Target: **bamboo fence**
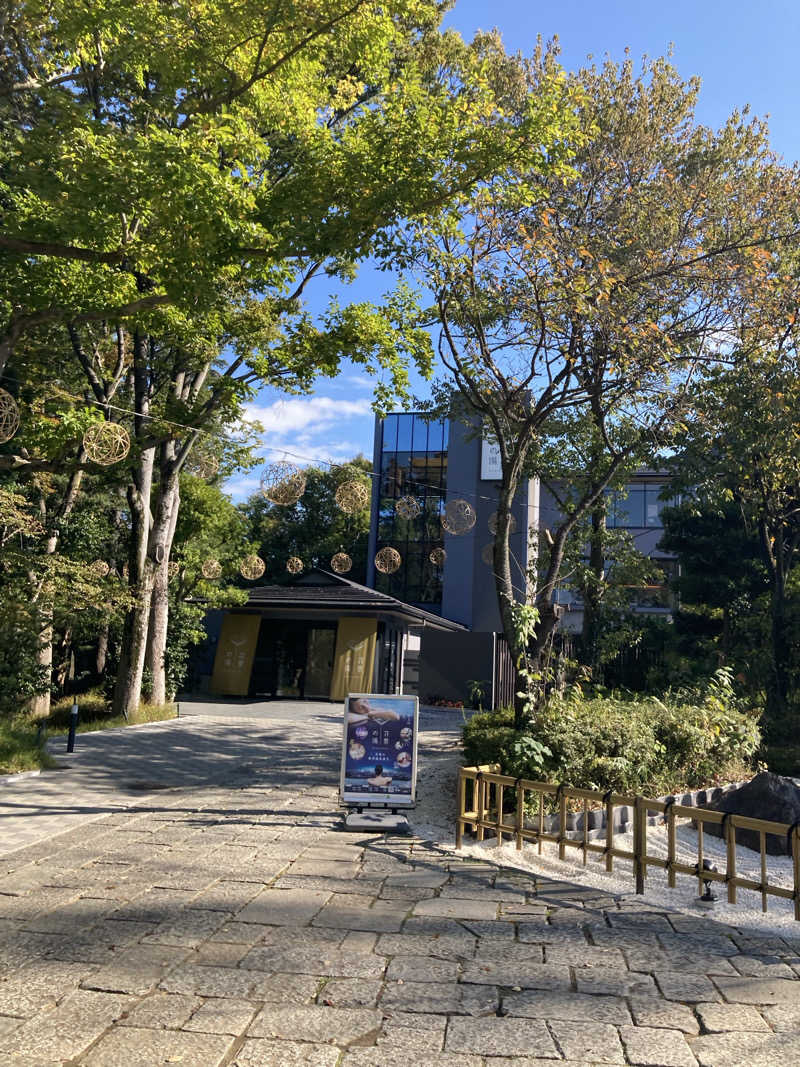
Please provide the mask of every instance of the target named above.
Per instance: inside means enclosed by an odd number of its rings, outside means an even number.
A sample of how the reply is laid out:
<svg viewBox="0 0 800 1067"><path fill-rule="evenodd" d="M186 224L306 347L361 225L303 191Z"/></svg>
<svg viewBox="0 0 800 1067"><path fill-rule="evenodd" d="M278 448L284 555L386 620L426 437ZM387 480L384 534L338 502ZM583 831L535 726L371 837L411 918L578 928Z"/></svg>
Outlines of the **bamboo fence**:
<svg viewBox="0 0 800 1067"><path fill-rule="evenodd" d="M790 825L677 804L670 798L656 800L516 778L500 774L496 765L460 768L458 784L458 815L456 829L456 848L461 848L464 830L470 826L480 842L488 831L496 836L499 844L506 835L515 840L517 849L521 850L525 841L537 842L540 855L545 841L557 844L560 859L564 861L568 848L582 851L584 867L591 852L603 856L607 872L613 872L615 859L632 861L636 894L643 894L648 867L666 869L669 888L675 888L678 874L694 876L701 896L706 882L718 882L727 885L728 902L736 904L738 888L761 893L763 912L767 911L768 896L793 900L795 920L800 921L800 822ZM768 882L766 834L784 838L793 862L793 890ZM760 836L760 881L739 877L736 870L736 829L754 830ZM704 868L704 825L721 825L726 848L725 872ZM678 819L693 819L697 825L697 864L688 864L677 860L676 823ZM634 812L632 850L615 847L614 808L621 805L631 806ZM667 833L667 858L649 855L647 851L648 818L650 814L663 816ZM569 800L582 801L584 826L577 836L567 836L567 808ZM591 805L604 807L606 823L604 840L590 839L588 812ZM545 797L552 797L558 809L558 831L545 831ZM531 819L524 814L528 794L539 795L538 812ZM504 811L505 790L515 790L514 810Z"/></svg>

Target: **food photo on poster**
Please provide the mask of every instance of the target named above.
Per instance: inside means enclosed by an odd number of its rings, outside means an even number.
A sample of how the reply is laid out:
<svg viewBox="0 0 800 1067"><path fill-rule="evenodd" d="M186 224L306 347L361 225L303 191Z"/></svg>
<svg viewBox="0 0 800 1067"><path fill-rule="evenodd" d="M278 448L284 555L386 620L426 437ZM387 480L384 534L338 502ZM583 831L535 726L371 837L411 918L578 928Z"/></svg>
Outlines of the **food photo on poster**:
<svg viewBox="0 0 800 1067"><path fill-rule="evenodd" d="M385 803L389 805L411 805L414 801L416 770L417 698L368 694L351 694L346 702L342 759L341 792L343 801L358 804Z"/></svg>

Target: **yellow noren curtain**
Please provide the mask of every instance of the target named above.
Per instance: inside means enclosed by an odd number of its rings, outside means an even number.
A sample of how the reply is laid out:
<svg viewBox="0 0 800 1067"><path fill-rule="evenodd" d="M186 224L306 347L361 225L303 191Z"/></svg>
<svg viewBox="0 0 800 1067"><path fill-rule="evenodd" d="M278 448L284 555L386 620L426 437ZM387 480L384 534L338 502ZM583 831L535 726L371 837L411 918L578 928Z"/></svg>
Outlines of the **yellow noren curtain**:
<svg viewBox="0 0 800 1067"><path fill-rule="evenodd" d="M216 654L211 684L211 692L221 695L248 695L250 677L257 644L261 620L260 615L229 614L224 617Z"/></svg>
<svg viewBox="0 0 800 1067"><path fill-rule="evenodd" d="M342 618L338 621L335 657L330 694L332 700L344 700L349 692L370 692L372 687L377 631L377 620L368 618Z"/></svg>

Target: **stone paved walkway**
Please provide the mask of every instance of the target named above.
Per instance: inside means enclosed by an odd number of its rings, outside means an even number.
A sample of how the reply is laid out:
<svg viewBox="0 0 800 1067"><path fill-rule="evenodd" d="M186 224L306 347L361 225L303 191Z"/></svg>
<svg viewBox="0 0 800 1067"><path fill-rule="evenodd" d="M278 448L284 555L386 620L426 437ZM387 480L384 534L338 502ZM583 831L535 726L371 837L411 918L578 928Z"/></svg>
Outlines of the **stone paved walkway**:
<svg viewBox="0 0 800 1067"><path fill-rule="evenodd" d="M420 840L337 833L335 756L331 758L330 737L315 722L273 727L272 747L262 724L208 721L153 728L166 767L196 760L195 740L249 748L250 759L231 756L216 784L205 778L123 809L107 777L109 813L70 811L76 826L0 857L0 1064L22 1067L80 1064L89 1067L212 1067L309 1064L318 1067L533 1067L538 1064L636 1064L651 1067L779 1067L800 1064L800 939L765 939L709 921L604 896L599 892L455 857ZM429 738L430 768L453 738Z"/></svg>

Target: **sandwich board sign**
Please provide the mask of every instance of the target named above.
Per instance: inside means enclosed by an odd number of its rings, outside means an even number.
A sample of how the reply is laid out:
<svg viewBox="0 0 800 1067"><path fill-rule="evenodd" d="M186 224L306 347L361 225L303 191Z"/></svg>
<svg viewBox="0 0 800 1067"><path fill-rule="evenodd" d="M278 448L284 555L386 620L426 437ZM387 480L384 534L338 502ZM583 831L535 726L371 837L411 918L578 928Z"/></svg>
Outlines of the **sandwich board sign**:
<svg viewBox="0 0 800 1067"><path fill-rule="evenodd" d="M410 809L415 803L417 761L418 697L377 694L349 694L345 702L341 761L340 798L343 804L357 809L378 808L395 812L400 808Z"/></svg>

